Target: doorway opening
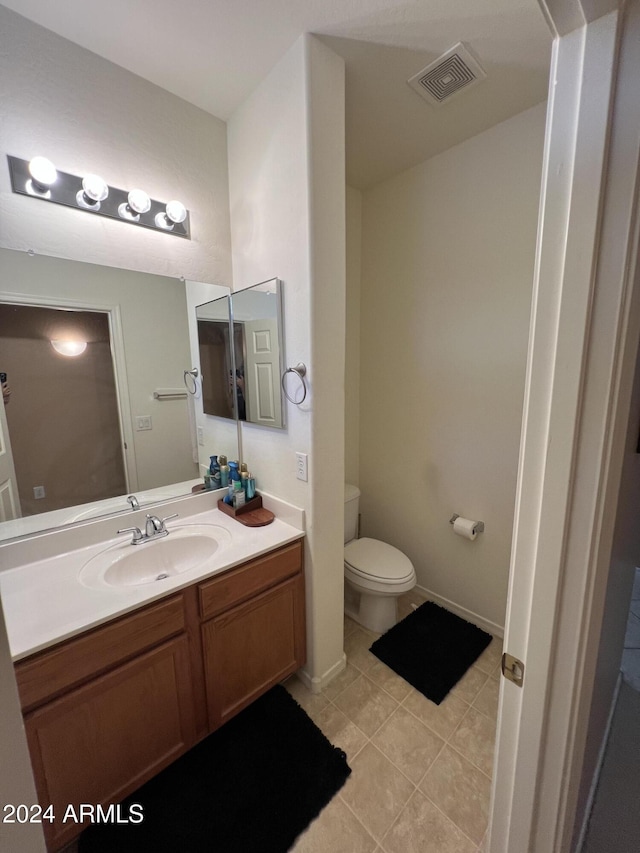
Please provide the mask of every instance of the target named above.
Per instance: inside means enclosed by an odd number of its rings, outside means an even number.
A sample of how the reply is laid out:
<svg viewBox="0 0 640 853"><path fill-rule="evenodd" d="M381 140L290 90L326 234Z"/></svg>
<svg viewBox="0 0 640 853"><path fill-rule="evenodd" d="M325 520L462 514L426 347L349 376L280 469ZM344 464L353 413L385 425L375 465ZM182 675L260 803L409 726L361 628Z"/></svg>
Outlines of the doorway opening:
<svg viewBox="0 0 640 853"><path fill-rule="evenodd" d="M8 437L15 474L15 490L19 505L16 514L26 516L117 496L128 491L109 315L106 311L71 310L35 305L0 303L0 365L11 393L5 408Z"/></svg>

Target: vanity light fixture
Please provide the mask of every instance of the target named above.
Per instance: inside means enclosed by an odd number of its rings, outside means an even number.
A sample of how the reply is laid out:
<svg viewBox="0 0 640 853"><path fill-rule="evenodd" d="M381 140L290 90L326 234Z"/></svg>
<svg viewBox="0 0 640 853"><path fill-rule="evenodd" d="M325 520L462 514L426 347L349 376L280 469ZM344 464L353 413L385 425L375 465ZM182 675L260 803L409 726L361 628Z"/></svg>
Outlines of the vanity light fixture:
<svg viewBox="0 0 640 853"><path fill-rule="evenodd" d="M136 188L129 191L109 186L103 178L95 174L87 174L82 178L69 173L59 171L50 160L39 155L29 161L8 155L8 160L12 189L16 193L85 211L150 229L190 239L190 227L189 214L183 203L174 199L165 203L150 198L146 191Z"/></svg>
<svg viewBox="0 0 640 853"><path fill-rule="evenodd" d="M73 357L81 355L87 348L87 341L55 340L51 340L51 345L56 352L64 356Z"/></svg>

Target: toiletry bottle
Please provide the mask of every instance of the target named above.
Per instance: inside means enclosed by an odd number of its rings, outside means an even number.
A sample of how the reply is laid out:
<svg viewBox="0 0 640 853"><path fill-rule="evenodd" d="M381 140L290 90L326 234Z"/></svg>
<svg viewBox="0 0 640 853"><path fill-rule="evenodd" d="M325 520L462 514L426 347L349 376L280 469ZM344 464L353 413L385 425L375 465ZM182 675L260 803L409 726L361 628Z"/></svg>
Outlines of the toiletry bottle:
<svg viewBox="0 0 640 853"><path fill-rule="evenodd" d="M226 504L233 506L234 502L234 494L233 481L229 479L227 490L227 494L223 499Z"/></svg>
<svg viewBox="0 0 640 853"><path fill-rule="evenodd" d="M217 489L221 487L220 465L217 456L211 456L210 459L211 487L211 489Z"/></svg>
<svg viewBox="0 0 640 853"><path fill-rule="evenodd" d="M242 475L242 472L248 472L248 466L246 462L244 462L240 464L240 472Z"/></svg>
<svg viewBox="0 0 640 853"><path fill-rule="evenodd" d="M240 472L242 487L246 496L247 485L247 481L249 477L249 473L245 470Z"/></svg>
<svg viewBox="0 0 640 853"><path fill-rule="evenodd" d="M236 480L234 483L234 495L233 493L234 501L234 507L237 509L245 504L245 494L240 480Z"/></svg>
<svg viewBox="0 0 640 853"><path fill-rule="evenodd" d="M229 465L227 463L227 457L221 454L218 459L220 467L220 486L224 488L228 487L230 471Z"/></svg>
<svg viewBox="0 0 640 853"><path fill-rule="evenodd" d="M229 476L231 481L240 481L239 466L239 462L232 460L228 462L230 470Z"/></svg>
<svg viewBox="0 0 640 853"><path fill-rule="evenodd" d="M256 483L255 479L251 473L249 473L245 483L245 492L247 501L254 498L256 493Z"/></svg>

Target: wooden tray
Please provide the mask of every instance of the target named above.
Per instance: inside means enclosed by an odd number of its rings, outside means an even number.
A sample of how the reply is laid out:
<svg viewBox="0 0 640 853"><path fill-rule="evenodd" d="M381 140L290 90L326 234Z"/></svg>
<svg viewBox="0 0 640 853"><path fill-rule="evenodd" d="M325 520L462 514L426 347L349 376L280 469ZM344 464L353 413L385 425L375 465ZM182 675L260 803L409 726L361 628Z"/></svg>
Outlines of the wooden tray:
<svg viewBox="0 0 640 853"><path fill-rule="evenodd" d="M262 499L261 495L257 495L237 509L225 503L222 499L218 501L218 509L246 526L254 527L265 526L273 521L275 517L272 512L262 507Z"/></svg>

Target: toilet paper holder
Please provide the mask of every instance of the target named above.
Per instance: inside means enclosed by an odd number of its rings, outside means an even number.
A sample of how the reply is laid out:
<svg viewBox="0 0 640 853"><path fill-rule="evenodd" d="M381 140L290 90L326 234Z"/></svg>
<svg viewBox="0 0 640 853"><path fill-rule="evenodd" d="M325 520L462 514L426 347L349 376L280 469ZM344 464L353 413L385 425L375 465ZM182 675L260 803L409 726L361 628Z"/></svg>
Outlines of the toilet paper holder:
<svg viewBox="0 0 640 853"><path fill-rule="evenodd" d="M484 532L485 528L484 522L478 521L475 526L475 530L478 534ZM454 513L449 522L452 526L456 519L460 517L459 514Z"/></svg>

